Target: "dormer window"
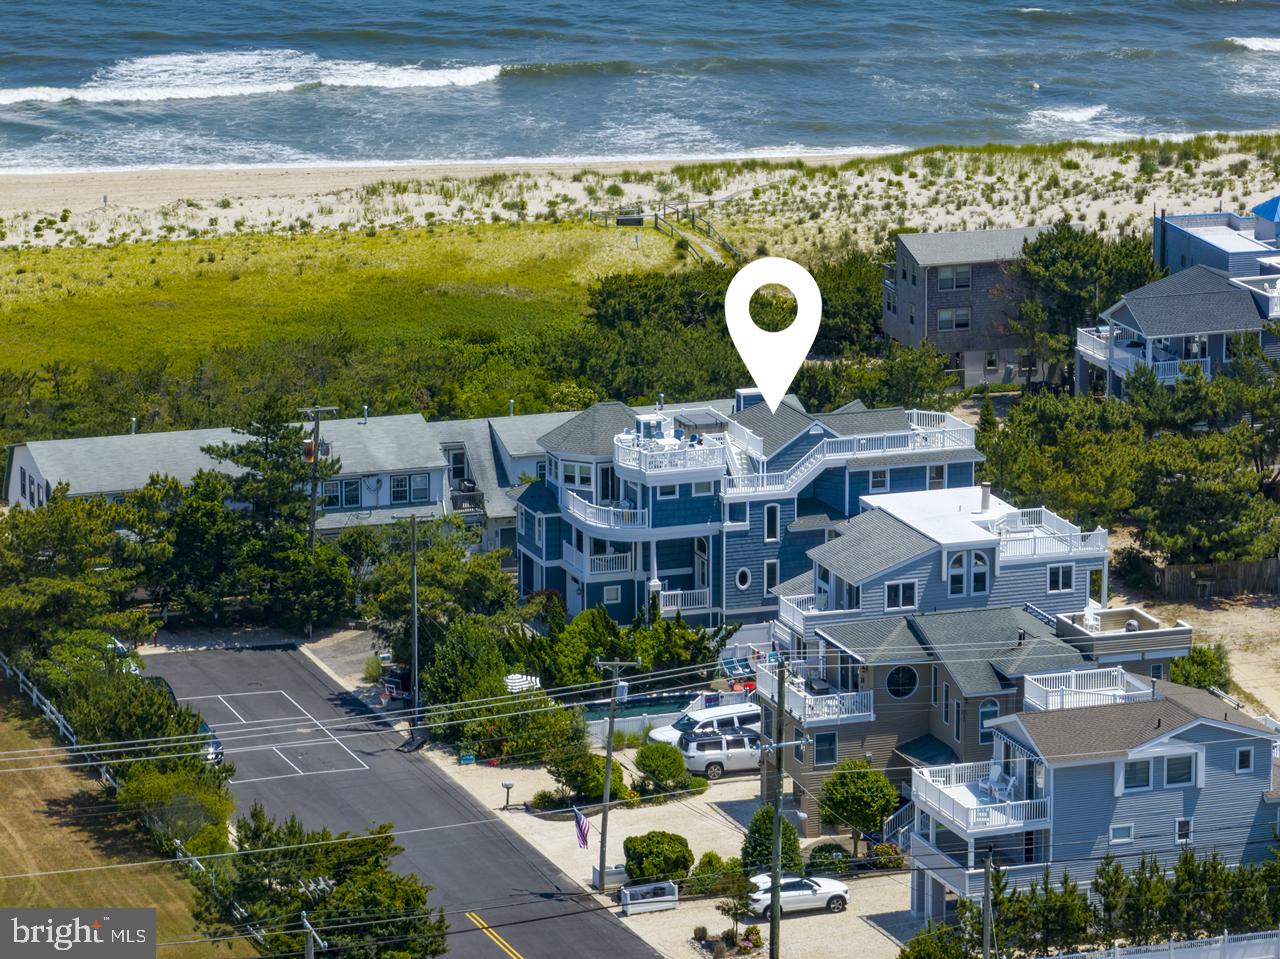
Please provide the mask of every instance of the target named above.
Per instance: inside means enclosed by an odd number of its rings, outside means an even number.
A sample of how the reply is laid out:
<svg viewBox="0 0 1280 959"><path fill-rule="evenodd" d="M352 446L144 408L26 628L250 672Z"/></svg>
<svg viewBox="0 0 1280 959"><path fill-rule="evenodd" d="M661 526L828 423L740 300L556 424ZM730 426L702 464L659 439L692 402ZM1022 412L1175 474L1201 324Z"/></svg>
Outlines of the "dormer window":
<svg viewBox="0 0 1280 959"><path fill-rule="evenodd" d="M965 594L966 576L965 554L961 552L954 555L950 562L949 585L949 594L953 596L961 596Z"/></svg>

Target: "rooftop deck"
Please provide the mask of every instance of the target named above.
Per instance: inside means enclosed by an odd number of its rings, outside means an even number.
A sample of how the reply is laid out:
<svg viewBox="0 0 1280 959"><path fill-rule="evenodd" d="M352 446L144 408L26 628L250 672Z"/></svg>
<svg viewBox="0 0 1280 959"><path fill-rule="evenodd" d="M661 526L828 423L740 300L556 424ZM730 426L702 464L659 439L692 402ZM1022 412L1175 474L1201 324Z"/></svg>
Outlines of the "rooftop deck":
<svg viewBox="0 0 1280 959"><path fill-rule="evenodd" d="M1158 698L1158 693L1149 683L1119 667L1108 667L1032 675L1025 678L1024 708L1030 711L1045 711L1134 702Z"/></svg>
<svg viewBox="0 0 1280 959"><path fill-rule="evenodd" d="M843 691L825 692L826 682L816 675L807 680L802 666L796 672L788 675L784 706L788 714L807 725L829 722L861 722L874 720L874 698L871 690L853 692ZM777 702L777 682L776 667L760 661L756 666L757 690L768 699Z"/></svg>

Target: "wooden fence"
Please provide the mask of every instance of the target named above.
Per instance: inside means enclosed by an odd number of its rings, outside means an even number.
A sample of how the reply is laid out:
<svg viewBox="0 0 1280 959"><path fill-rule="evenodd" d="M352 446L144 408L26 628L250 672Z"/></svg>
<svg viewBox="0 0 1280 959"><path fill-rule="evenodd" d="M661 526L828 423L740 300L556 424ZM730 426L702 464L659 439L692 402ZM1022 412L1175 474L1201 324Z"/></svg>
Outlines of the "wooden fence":
<svg viewBox="0 0 1280 959"><path fill-rule="evenodd" d="M1176 601L1190 601L1250 594L1280 594L1280 559L1269 558L1260 561L1156 566L1152 567L1152 577L1161 596L1166 599Z"/></svg>

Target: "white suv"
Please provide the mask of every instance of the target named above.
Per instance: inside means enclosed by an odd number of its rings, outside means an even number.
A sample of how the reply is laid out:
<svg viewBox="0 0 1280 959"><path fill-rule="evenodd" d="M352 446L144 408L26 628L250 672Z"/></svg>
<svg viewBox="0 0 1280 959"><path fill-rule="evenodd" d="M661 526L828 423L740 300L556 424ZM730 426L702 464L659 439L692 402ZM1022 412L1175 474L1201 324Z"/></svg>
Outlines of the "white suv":
<svg viewBox="0 0 1280 959"><path fill-rule="evenodd" d="M686 735L680 738L678 746L684 756L686 768L690 773L703 776L709 780L719 779L725 772L755 771L759 767L761 756L758 734L753 730L741 729L732 734L710 733Z"/></svg>
<svg viewBox="0 0 1280 959"><path fill-rule="evenodd" d="M656 742L665 742L676 745L682 737L715 732L730 734L737 732L758 735L761 718L760 706L753 703L741 703L685 712L672 725L653 729L649 734L649 740Z"/></svg>
<svg viewBox="0 0 1280 959"><path fill-rule="evenodd" d="M781 880L779 906L782 913L825 909L833 913L843 912L848 903L849 890L847 885L837 880L819 877L804 878L784 875ZM752 911L764 918L768 918L771 911L771 875L761 874L750 878L757 890L750 895Z"/></svg>

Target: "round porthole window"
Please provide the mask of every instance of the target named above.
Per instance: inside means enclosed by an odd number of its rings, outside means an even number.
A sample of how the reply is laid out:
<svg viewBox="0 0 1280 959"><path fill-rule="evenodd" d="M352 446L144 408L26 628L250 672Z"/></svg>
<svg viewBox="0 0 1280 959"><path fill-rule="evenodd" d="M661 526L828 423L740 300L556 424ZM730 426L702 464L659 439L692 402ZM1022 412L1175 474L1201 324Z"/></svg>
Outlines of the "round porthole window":
<svg viewBox="0 0 1280 959"><path fill-rule="evenodd" d="M748 567L743 567L738 570L736 579L737 587L741 590L745 590L751 585L751 573Z"/></svg>
<svg viewBox="0 0 1280 959"><path fill-rule="evenodd" d="M918 678L915 670L908 666L896 666L888 675L886 681L886 688L890 695L899 699L909 698L916 690L918 685Z"/></svg>

